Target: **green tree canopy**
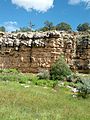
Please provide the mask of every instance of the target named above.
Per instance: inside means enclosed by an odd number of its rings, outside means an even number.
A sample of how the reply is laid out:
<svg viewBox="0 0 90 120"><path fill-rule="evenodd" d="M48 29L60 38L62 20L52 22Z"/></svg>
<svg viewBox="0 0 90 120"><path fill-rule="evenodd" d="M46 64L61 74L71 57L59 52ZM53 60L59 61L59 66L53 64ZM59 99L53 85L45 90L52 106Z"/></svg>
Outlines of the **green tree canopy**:
<svg viewBox="0 0 90 120"><path fill-rule="evenodd" d="M4 26L1 26L0 29L0 31L5 32L6 31Z"/></svg>
<svg viewBox="0 0 90 120"><path fill-rule="evenodd" d="M64 22L62 22L56 25L56 30L60 30L63 31L61 30L67 31L71 31L72 29L70 25Z"/></svg>
<svg viewBox="0 0 90 120"><path fill-rule="evenodd" d="M77 27L77 31L85 31L90 30L90 24L88 23L82 23L84 24L79 24Z"/></svg>
<svg viewBox="0 0 90 120"><path fill-rule="evenodd" d="M48 30L52 30L53 26L53 23L48 21L45 21L44 24L47 29Z"/></svg>
<svg viewBox="0 0 90 120"><path fill-rule="evenodd" d="M46 31L55 30L56 28L53 24L53 23L48 21L47 19L44 23L44 27L40 28L39 31Z"/></svg>

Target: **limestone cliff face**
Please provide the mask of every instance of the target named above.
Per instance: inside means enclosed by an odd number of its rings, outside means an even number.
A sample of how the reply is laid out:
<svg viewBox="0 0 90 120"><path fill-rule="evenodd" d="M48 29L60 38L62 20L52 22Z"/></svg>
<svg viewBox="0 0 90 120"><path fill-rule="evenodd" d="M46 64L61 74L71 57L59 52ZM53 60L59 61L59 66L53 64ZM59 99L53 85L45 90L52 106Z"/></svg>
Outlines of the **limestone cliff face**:
<svg viewBox="0 0 90 120"><path fill-rule="evenodd" d="M88 33L85 34L84 32L83 34L79 34L77 38L76 51L76 56L74 60L75 62L74 63L76 67L76 69L80 72L85 72L83 73L87 72L85 73L90 73L90 34Z"/></svg>
<svg viewBox="0 0 90 120"><path fill-rule="evenodd" d="M31 72L35 73L39 71L39 69L50 69L51 66L62 54L65 55L66 61L70 66L72 70L77 70L81 72L85 72L89 73L90 71L90 37L89 39L90 34L88 33L84 35L84 34L72 32L54 31L49 31L45 32L36 32L18 33L0 33L0 68L15 68L20 70L23 72Z"/></svg>

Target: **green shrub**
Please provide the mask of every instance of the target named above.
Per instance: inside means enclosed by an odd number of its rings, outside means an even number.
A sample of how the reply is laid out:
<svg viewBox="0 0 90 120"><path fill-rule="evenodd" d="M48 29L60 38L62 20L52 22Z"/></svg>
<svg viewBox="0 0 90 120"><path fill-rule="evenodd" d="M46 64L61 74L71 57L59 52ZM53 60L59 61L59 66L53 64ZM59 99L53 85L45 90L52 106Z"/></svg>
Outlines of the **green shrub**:
<svg viewBox="0 0 90 120"><path fill-rule="evenodd" d="M0 73L19 73L19 71L15 69L0 69Z"/></svg>
<svg viewBox="0 0 90 120"><path fill-rule="evenodd" d="M46 70L44 73L44 77L42 77L39 79L36 75L32 74L27 74L29 73L26 74L14 72L14 71L10 69L8 70L9 69L5 69L1 71L0 76L0 80L5 81L16 81L22 84L29 84L29 80L31 84L37 85L50 87L54 87L57 83L57 81L52 80L48 80L48 73ZM13 73L15 74L12 74Z"/></svg>
<svg viewBox="0 0 90 120"><path fill-rule="evenodd" d="M23 84L24 82L24 84L28 82L29 80L30 82L30 80L29 76L23 75L24 74L19 74L17 78L18 78L18 82Z"/></svg>
<svg viewBox="0 0 90 120"><path fill-rule="evenodd" d="M15 69L9 69L8 72L11 73L19 73L19 71Z"/></svg>
<svg viewBox="0 0 90 120"><path fill-rule="evenodd" d="M37 75L38 78L41 79L49 79L50 77L49 71L47 70L40 70L40 71Z"/></svg>
<svg viewBox="0 0 90 120"><path fill-rule="evenodd" d="M52 87L52 88L56 86L58 83L57 81L51 80L47 80L41 79L43 80L35 80L32 82L36 85L43 86Z"/></svg>
<svg viewBox="0 0 90 120"><path fill-rule="evenodd" d="M70 75L71 75L71 71L69 67L65 61L63 56L61 56L51 67L50 75L52 80L62 80L66 77Z"/></svg>
<svg viewBox="0 0 90 120"><path fill-rule="evenodd" d="M79 83L77 82L81 79L80 78L77 74L73 73L72 74L66 77L66 81L68 82Z"/></svg>
<svg viewBox="0 0 90 120"><path fill-rule="evenodd" d="M78 87L77 86L77 84L73 82L64 82L64 86L70 86L74 88Z"/></svg>
<svg viewBox="0 0 90 120"><path fill-rule="evenodd" d="M0 73L4 72L3 71L3 69L0 69Z"/></svg>
<svg viewBox="0 0 90 120"><path fill-rule="evenodd" d="M4 73L0 74L0 80L5 81L16 81L20 83L27 83L27 81L30 81L30 77L26 75L21 73L18 74L14 73L16 74L8 73Z"/></svg>
<svg viewBox="0 0 90 120"><path fill-rule="evenodd" d="M78 85L78 97L87 98L89 96L90 92L90 79L82 79L84 80L81 79L79 84Z"/></svg>
<svg viewBox="0 0 90 120"><path fill-rule="evenodd" d="M10 75L6 74L0 74L0 80L5 81L17 81L17 75L12 75L8 74Z"/></svg>

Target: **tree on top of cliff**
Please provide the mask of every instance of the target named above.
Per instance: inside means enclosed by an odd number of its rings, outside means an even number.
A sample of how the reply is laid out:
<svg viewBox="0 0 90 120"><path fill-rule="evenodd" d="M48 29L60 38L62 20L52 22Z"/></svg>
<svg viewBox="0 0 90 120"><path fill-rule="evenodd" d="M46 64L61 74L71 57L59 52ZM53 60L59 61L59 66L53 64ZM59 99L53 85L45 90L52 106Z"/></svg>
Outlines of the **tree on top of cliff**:
<svg viewBox="0 0 90 120"><path fill-rule="evenodd" d="M46 28L49 30L52 30L53 26L53 23L48 21L45 21L44 23Z"/></svg>
<svg viewBox="0 0 90 120"><path fill-rule="evenodd" d="M1 26L0 29L0 31L5 32L6 31L4 26Z"/></svg>
<svg viewBox="0 0 90 120"><path fill-rule="evenodd" d="M84 24L79 24L77 27L77 31L86 31L90 30L90 24L88 23L82 23Z"/></svg>
<svg viewBox="0 0 90 120"><path fill-rule="evenodd" d="M71 31L72 29L70 25L64 22L62 22L56 25L56 30L58 30L63 31L61 30L67 31Z"/></svg>
<svg viewBox="0 0 90 120"><path fill-rule="evenodd" d="M49 22L48 20L44 22L44 27L39 30L41 31L48 31L56 29L55 28L52 22Z"/></svg>

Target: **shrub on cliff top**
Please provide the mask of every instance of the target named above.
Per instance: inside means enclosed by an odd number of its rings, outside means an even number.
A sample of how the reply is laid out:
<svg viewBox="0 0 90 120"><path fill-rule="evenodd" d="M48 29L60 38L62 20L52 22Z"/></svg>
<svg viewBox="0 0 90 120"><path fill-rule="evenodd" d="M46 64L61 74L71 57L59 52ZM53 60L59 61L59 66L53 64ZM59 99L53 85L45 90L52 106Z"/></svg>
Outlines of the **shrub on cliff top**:
<svg viewBox="0 0 90 120"><path fill-rule="evenodd" d="M61 30L67 31L71 31L73 29L71 27L68 23L62 22L57 25L56 26L56 30L60 30L63 31Z"/></svg>
<svg viewBox="0 0 90 120"><path fill-rule="evenodd" d="M65 61L63 56L62 56L52 65L50 73L52 81L53 80L62 80L68 76L71 75L71 71L69 67Z"/></svg>
<svg viewBox="0 0 90 120"><path fill-rule="evenodd" d="M77 31L86 31L90 30L90 24L88 23L82 23L84 24L79 24L77 27Z"/></svg>

